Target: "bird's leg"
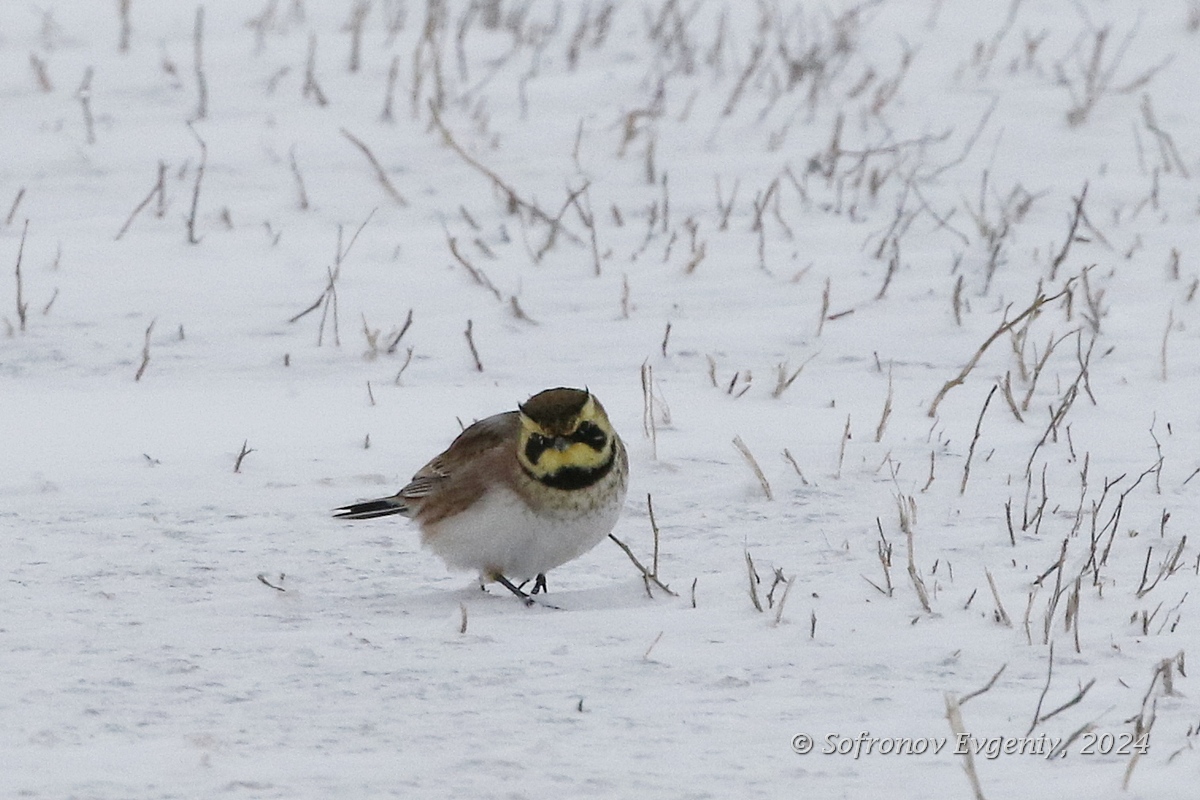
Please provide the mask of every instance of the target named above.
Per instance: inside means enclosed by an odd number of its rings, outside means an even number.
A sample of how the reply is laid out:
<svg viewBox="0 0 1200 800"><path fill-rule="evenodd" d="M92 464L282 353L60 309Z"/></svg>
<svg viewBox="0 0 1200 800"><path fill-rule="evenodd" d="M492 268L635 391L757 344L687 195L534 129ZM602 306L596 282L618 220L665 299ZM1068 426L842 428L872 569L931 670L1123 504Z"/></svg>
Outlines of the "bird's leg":
<svg viewBox="0 0 1200 800"><path fill-rule="evenodd" d="M513 594L522 599L527 606L533 606L535 601L528 595L501 574L497 573L493 573L490 577L512 592Z"/></svg>
<svg viewBox="0 0 1200 800"><path fill-rule="evenodd" d="M544 593L548 592L546 578L543 573L539 573L536 577L531 593L533 596L540 592Z"/></svg>

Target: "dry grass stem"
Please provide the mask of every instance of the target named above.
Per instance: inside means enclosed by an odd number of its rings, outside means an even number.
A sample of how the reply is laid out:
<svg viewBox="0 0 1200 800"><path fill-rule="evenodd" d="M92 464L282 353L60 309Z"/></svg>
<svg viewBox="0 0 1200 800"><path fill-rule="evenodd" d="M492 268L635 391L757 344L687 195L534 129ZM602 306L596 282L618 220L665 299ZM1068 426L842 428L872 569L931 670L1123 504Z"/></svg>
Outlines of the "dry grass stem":
<svg viewBox="0 0 1200 800"><path fill-rule="evenodd" d="M733 440L733 444L745 460L759 482L768 500L774 500L773 492L765 475L749 448L739 436L735 436Z"/></svg>
<svg viewBox="0 0 1200 800"><path fill-rule="evenodd" d="M581 190L569 193L568 202L574 206L581 221L588 230L590 251L592 258L594 275L599 276L601 272L601 256L598 241L595 216L592 210L590 198L590 184L585 183ZM558 227L554 226L551 230L551 237L557 232ZM553 239L548 237L547 247L553 243Z"/></svg>
<svg viewBox="0 0 1200 800"><path fill-rule="evenodd" d="M892 411L893 395L893 389L892 370L889 364L888 379L888 389L880 420L875 433L875 442L879 443L882 438Z"/></svg>
<svg viewBox="0 0 1200 800"><path fill-rule="evenodd" d="M1004 671L1008 665L1005 663L998 669L984 686L979 689L962 696L957 699L958 704L960 707L968 701L985 693L991 689Z"/></svg>
<svg viewBox="0 0 1200 800"><path fill-rule="evenodd" d="M80 85L76 92L76 96L80 103L85 124L86 140L89 145L95 144L95 129L94 118L91 106L91 83L93 76L94 68L88 65Z"/></svg>
<svg viewBox="0 0 1200 800"><path fill-rule="evenodd" d="M647 587L651 582L671 596L676 596L678 595L674 592L655 575L650 572L639 560L628 546L614 535L610 533L609 538L615 542L624 552L638 570L643 578L647 583Z"/></svg>
<svg viewBox="0 0 1200 800"><path fill-rule="evenodd" d="M387 346L386 351L389 355L395 353L401 340L411 327L413 323L413 310L411 307L407 313L406 319L397 333L392 337Z"/></svg>
<svg viewBox="0 0 1200 800"><path fill-rule="evenodd" d="M1048 648L1048 657L1047 678L1038 700L1030 727L1029 727L1024 736L1029 736L1039 723L1042 706L1051 683L1052 677L1054 658L1054 643L1049 641Z"/></svg>
<svg viewBox="0 0 1200 800"><path fill-rule="evenodd" d="M816 334L817 338L821 336L825 322L828 316L830 305L831 281L827 276L824 283L821 305L818 317L818 324Z"/></svg>
<svg viewBox="0 0 1200 800"><path fill-rule="evenodd" d="M289 162L291 171L296 184L298 195L298 207L302 210L308 210L310 206L309 200L303 178L299 168L296 156L296 148L294 144L289 150Z"/></svg>
<svg viewBox="0 0 1200 800"><path fill-rule="evenodd" d="M651 494L647 492L647 501L648 513L652 529L653 537L653 553L651 575L658 576L659 547L660 541L660 531L655 518Z"/></svg>
<svg viewBox="0 0 1200 800"><path fill-rule="evenodd" d="M165 183L167 164L161 159L158 163L158 173L156 182L149 193L132 212L120 230L115 237L118 242L128 230L139 213L157 198L161 210L165 203ZM160 212L157 216L163 216Z"/></svg>
<svg viewBox="0 0 1200 800"><path fill-rule="evenodd" d="M848 414L839 445L839 450L837 468L835 479L840 479L841 477L847 443L851 438L851 416Z"/></svg>
<svg viewBox="0 0 1200 800"><path fill-rule="evenodd" d="M782 363L777 365L777 376L776 385L772 392L772 397L778 399L796 380L800 375L805 367L819 354L814 353L803 361L797 369L789 375L788 370L789 366L787 362Z"/></svg>
<svg viewBox="0 0 1200 800"><path fill-rule="evenodd" d="M323 107L328 104L328 100L320 86L315 74L316 65L317 37L316 33L311 33L309 39L309 45L302 96L307 98L311 96L318 105Z"/></svg>
<svg viewBox="0 0 1200 800"><path fill-rule="evenodd" d="M19 329L22 333L26 331L28 304L24 299L23 294L22 264L24 248L28 230L29 220L26 218L23 228L15 266L16 300L16 309L19 325Z"/></svg>
<svg viewBox="0 0 1200 800"><path fill-rule="evenodd" d="M576 243L581 243L581 239L561 225L560 221L552 217L534 203L524 199L506 182L496 173L465 151L453 136L442 120L436 105L431 100L430 107L433 123L442 136L444 143L471 167L485 176L506 199L506 204L510 211L523 210L534 220L547 224L552 230L551 235L556 236L561 233Z"/></svg>
<svg viewBox="0 0 1200 800"><path fill-rule="evenodd" d="M18 190L11 205L6 218L5 225L10 226L15 218L20 204L26 193L26 187L22 186Z"/></svg>
<svg viewBox="0 0 1200 800"><path fill-rule="evenodd" d="M131 24L130 15L132 0L118 0L118 12L120 23L118 45L118 52L125 53L129 52L132 28Z"/></svg>
<svg viewBox="0 0 1200 800"><path fill-rule="evenodd" d="M653 385L653 375L652 366L646 361L641 368L641 384L643 400L643 428L644 434L651 444L651 456L653 460L657 460L657 416L655 412L655 397Z"/></svg>
<svg viewBox="0 0 1200 800"><path fill-rule="evenodd" d="M410 346L406 350L406 356L404 361L401 365L393 381L394 385L400 385L401 378L405 371L409 366L412 360L414 348Z"/></svg>
<svg viewBox="0 0 1200 800"><path fill-rule="evenodd" d="M780 597L773 622L774 627L781 624L784 607L797 578L793 576L793 578L789 579L784 582L785 586L783 593Z"/></svg>
<svg viewBox="0 0 1200 800"><path fill-rule="evenodd" d="M915 564L914 539L913 529L915 524L916 510L915 499L901 495L897 497L900 527L906 538L907 554L907 571L916 591L920 603L925 612L932 613L928 592Z"/></svg>
<svg viewBox="0 0 1200 800"><path fill-rule="evenodd" d="M879 534L879 540L876 544L877 548L877 555L883 571L885 587L881 587L867 579L870 584L887 597L893 597L894 588L890 573L893 549L891 544L885 537L881 521L877 516L876 521Z"/></svg>
<svg viewBox="0 0 1200 800"><path fill-rule="evenodd" d="M528 316L520 304L519 300L516 295L511 295L509 299L509 308L514 318L531 325L538 325L537 321Z"/></svg>
<svg viewBox="0 0 1200 800"><path fill-rule="evenodd" d="M1076 705L1083 700L1086 695L1096 682L1096 678L1092 678L1080 688L1078 692L1070 699L1051 711L1039 717L1037 723L1039 724L1048 720L1060 713Z"/></svg>
<svg viewBox="0 0 1200 800"><path fill-rule="evenodd" d="M502 294L481 269L474 266L460 251L457 245L457 240L451 236L447 236L449 249L457 261L465 268L476 283L491 292L498 301L503 301Z"/></svg>
<svg viewBox="0 0 1200 800"><path fill-rule="evenodd" d="M932 450L930 451L929 466L929 474L926 482L920 491L925 494L935 480L936 451Z"/></svg>
<svg viewBox="0 0 1200 800"><path fill-rule="evenodd" d="M41 312L43 316L48 316L53 305L59 294L59 289L57 286L53 291L50 298L43 307Z"/></svg>
<svg viewBox="0 0 1200 800"><path fill-rule="evenodd" d="M350 34L351 40L347 69L351 74L359 71L361 60L361 49L363 28L370 9L370 0L357 0L351 10L349 18L342 29Z"/></svg>
<svg viewBox="0 0 1200 800"><path fill-rule="evenodd" d="M400 60L400 55L394 55L389 68L386 86L384 106L380 116L381 121L390 123L394 121L394 103L395 89L399 78Z"/></svg>
<svg viewBox="0 0 1200 800"><path fill-rule="evenodd" d="M809 484L802 470L793 456L787 448L784 448L783 453L784 458L789 462L801 480L802 485L808 486ZM1199 468L1196 472L1200 472Z"/></svg>
<svg viewBox="0 0 1200 800"><path fill-rule="evenodd" d="M1184 672L1184 652L1180 651L1173 657L1164 659L1156 664L1150 685L1143 699L1140 711L1132 720L1134 724L1133 736L1134 740L1133 753L1123 775L1122 788L1127 791L1133 773L1142 755L1148 752L1150 735L1157 718L1157 698L1153 697L1155 686L1161 682L1165 696L1172 696L1176 694L1173 687L1173 674L1176 669L1182 676Z"/></svg>
<svg viewBox="0 0 1200 800"><path fill-rule="evenodd" d="M1044 305L1062 297L1068 293L1069 288L1049 297L1040 292L1032 303L1013 319L1002 323L984 342L977 350L974 355L955 378L950 380L941 388L931 404L927 414L931 418L935 417L938 407L948 392L955 387L963 384L968 376L978 363L987 349L1003 334L1010 331L1030 316L1037 314Z"/></svg>
<svg viewBox="0 0 1200 800"><path fill-rule="evenodd" d="M1072 744L1081 736L1095 730L1096 720L1089 720L1070 734L1055 748L1050 751L1046 756L1047 760L1053 760L1061 757L1069 751Z"/></svg>
<svg viewBox="0 0 1200 800"><path fill-rule="evenodd" d="M142 359L135 375L135 382L139 382L147 369L150 359L150 342L151 336L156 320L152 320L146 329L144 335L144 342L142 352Z"/></svg>
<svg viewBox="0 0 1200 800"><path fill-rule="evenodd" d="M989 569L985 568L985 575L996 605L996 619L1006 627L1012 627L1012 622L1004 607L994 580L994 579Z"/></svg>
<svg viewBox="0 0 1200 800"><path fill-rule="evenodd" d="M969 735L965 727L961 714L960 703L953 693L945 692L944 697L946 716L952 731L958 740L964 739ZM973 756L970 748L966 748L963 754L963 768L972 789L974 800L986 800L980 783Z"/></svg>
<svg viewBox="0 0 1200 800"><path fill-rule="evenodd" d="M399 192L392 183L385 170L369 147L361 140L344 128L340 128L340 132L363 153L372 167L378 180L386 192L395 202L399 206L404 207L408 205L407 201Z"/></svg>
<svg viewBox="0 0 1200 800"><path fill-rule="evenodd" d="M53 90L53 84L49 76L46 62L35 53L30 53L30 65L34 73L35 79L40 90L44 93L51 93Z"/></svg>
<svg viewBox="0 0 1200 800"><path fill-rule="evenodd" d="M468 344L475 368L477 372L482 372L483 368L473 336L473 320L469 319L464 334Z"/></svg>
<svg viewBox="0 0 1200 800"><path fill-rule="evenodd" d="M279 583L273 583L267 579L265 573L258 573L256 576L257 580L264 585L279 592L286 592L285 588L279 584L283 582L284 577L281 573L278 579Z"/></svg>
<svg viewBox="0 0 1200 800"><path fill-rule="evenodd" d="M242 464L246 456L255 451L254 449L248 448L248 440L244 440L243 444L236 458L233 471L236 473L240 473Z"/></svg>
<svg viewBox="0 0 1200 800"><path fill-rule="evenodd" d="M744 550L744 554L748 572L749 594L750 598L755 609L760 613L764 611L758 592L758 585L761 580L754 566L752 558L748 550Z"/></svg>
<svg viewBox="0 0 1200 800"><path fill-rule="evenodd" d="M999 385L995 384L990 390L980 411L969 448L968 454L964 466L963 476L960 486L960 496L965 494L965 490L968 482L972 460L974 455L976 445L981 435L981 427L984 416L989 405Z"/></svg>
<svg viewBox="0 0 1200 800"><path fill-rule="evenodd" d="M1051 263L1050 279L1055 280L1058 270L1066 258L1072 245L1076 239L1078 227L1083 216L1083 209L1088 190L1088 184L1086 180L1079 195L1075 200L1074 210L1069 225L1067 235L1062 247Z"/></svg>
<svg viewBox="0 0 1200 800"><path fill-rule="evenodd" d="M1174 312L1173 308L1169 310L1167 322L1162 338L1160 354L1161 372L1161 380L1165 383L1168 379L1168 359L1167 357L1169 336L1174 325Z"/></svg>
<svg viewBox="0 0 1200 800"><path fill-rule="evenodd" d="M194 69L196 77L197 95L197 106L193 121L206 120L208 104L208 89L203 62L204 5L199 5L196 10L193 33L193 47Z"/></svg>
<svg viewBox="0 0 1200 800"><path fill-rule="evenodd" d="M1184 535L1177 544L1174 549L1170 551L1160 566L1153 580L1148 583L1148 573L1153 547L1148 548L1140 582L1135 594L1139 600L1149 593L1164 579L1173 575L1182 568L1181 556L1186 546L1188 536ZM1171 515L1165 514L1164 519Z"/></svg>
<svg viewBox="0 0 1200 800"><path fill-rule="evenodd" d="M196 175L193 190L190 209L186 224L187 232L187 240L189 244L199 244L200 240L196 234L196 223L199 197L207 160L207 147L205 141L197 132L190 121L187 125L200 146L200 159L196 171Z"/></svg>
<svg viewBox="0 0 1200 800"><path fill-rule="evenodd" d="M1028 410L1040 376L1050 356L1059 344L1076 332L1073 331L1056 339L1052 336L1048 339L1046 349L1040 357L1036 357L1034 367L1028 379L1029 383L1026 393L1021 403L1021 411L1024 412Z"/></svg>
<svg viewBox="0 0 1200 800"><path fill-rule="evenodd" d="M1143 93L1141 107L1146 128L1155 136L1158 143L1164 171L1169 173L1176 170L1184 179L1189 179L1190 175L1172 137L1160 127L1155 116L1149 94Z"/></svg>

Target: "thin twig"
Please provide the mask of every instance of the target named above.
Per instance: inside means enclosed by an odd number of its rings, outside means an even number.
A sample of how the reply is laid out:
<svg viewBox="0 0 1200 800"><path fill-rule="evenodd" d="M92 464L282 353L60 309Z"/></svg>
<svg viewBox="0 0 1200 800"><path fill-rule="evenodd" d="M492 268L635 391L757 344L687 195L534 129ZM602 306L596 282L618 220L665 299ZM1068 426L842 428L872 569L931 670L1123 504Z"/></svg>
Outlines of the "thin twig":
<svg viewBox="0 0 1200 800"><path fill-rule="evenodd" d="M957 699L959 707L971 699L981 695L990 690L1007 667L1005 662L997 671L984 686Z"/></svg>
<svg viewBox="0 0 1200 800"><path fill-rule="evenodd" d="M188 127L200 146L201 154L197 168L190 210L187 220L187 239L190 244L197 244L201 241L196 235L196 221L200 191L205 169L207 157L207 147L205 141L197 132L191 122L187 122Z"/></svg>
<svg viewBox="0 0 1200 800"><path fill-rule="evenodd" d="M464 150L454 138L442 120L437 107L431 99L430 108L434 125L442 135L444 143L469 165L481 173L505 196L508 205L511 209L522 208L533 218L550 226L555 232L564 234L576 244L582 243L582 239L561 225L561 221L552 217L535 204L520 197L515 190L496 173L484 165Z"/></svg>
<svg viewBox="0 0 1200 800"><path fill-rule="evenodd" d="M1012 627L1012 622L1003 605L993 577L989 570L985 567L985 574L996 605L997 614L999 621L1007 627Z"/></svg>
<svg viewBox="0 0 1200 800"><path fill-rule="evenodd" d="M204 5L198 5L196 11L194 26L194 66L197 83L197 109L193 120L204 120L207 116L208 92L206 79L203 66L203 39L204 17Z"/></svg>
<svg viewBox="0 0 1200 800"><path fill-rule="evenodd" d="M17 209L26 193L26 187L22 186L17 192L11 205L4 224L7 226L11 225L16 216Z"/></svg>
<svg viewBox="0 0 1200 800"><path fill-rule="evenodd" d="M165 193L165 178L167 166L161 159L158 163L158 176L155 184L150 192L132 212L129 217L116 236L114 240L120 240L132 224L139 213L150 204L154 198L158 197L161 206Z"/></svg>
<svg viewBox="0 0 1200 800"><path fill-rule="evenodd" d="M900 528L906 537L907 551L907 571L916 591L919 601L926 613L933 613L926 587L917 569L915 562L913 526L916 507L915 502L911 497L899 496L897 500L899 511Z"/></svg>
<svg viewBox="0 0 1200 800"><path fill-rule="evenodd" d="M483 372L483 367L473 337L473 320L469 319L464 334L468 344L474 363L475 367L478 372Z"/></svg>
<svg viewBox="0 0 1200 800"><path fill-rule="evenodd" d="M87 141L89 145L95 143L94 117L91 107L91 83L93 76L93 67L88 66L76 94L81 106L82 112L84 117Z"/></svg>
<svg viewBox="0 0 1200 800"><path fill-rule="evenodd" d="M142 352L142 360L138 369L135 375L135 382L139 382L146 370L150 359L150 344L151 336L156 320L152 320L145 331L144 338L144 344Z"/></svg>
<svg viewBox="0 0 1200 800"><path fill-rule="evenodd" d="M301 210L308 210L310 205L302 175L300 171L296 156L296 148L294 144L289 150L289 159L291 170L297 186L298 194L298 205Z"/></svg>
<svg viewBox="0 0 1200 800"><path fill-rule="evenodd" d="M764 611L758 595L758 591L757 587L760 579L754 566L752 558L748 550L744 550L744 554L748 572L749 593L752 603L757 611L762 612Z"/></svg>
<svg viewBox="0 0 1200 800"><path fill-rule="evenodd" d="M962 719L959 700L950 692L944 692L944 698L946 713L946 717L955 736L957 741L963 741L969 736ZM972 789L975 800L986 800L976 770L972 751L970 747L953 751L962 754L964 758L963 767Z"/></svg>
<svg viewBox="0 0 1200 800"><path fill-rule="evenodd" d="M652 529L653 537L653 548L652 567L651 574L657 577L658 571L660 532L655 517L651 494L647 492L647 501L648 513Z"/></svg>
<svg viewBox="0 0 1200 800"><path fill-rule="evenodd" d="M1054 654L1054 644L1052 640L1049 644L1048 665L1046 681L1038 700L1032 722L1029 728L1026 732L1025 736L1029 736L1036 727L1039 721L1043 702L1049 689L1052 677Z"/></svg>
<svg viewBox="0 0 1200 800"><path fill-rule="evenodd" d="M1083 214L1083 208L1088 190L1088 182L1085 182L1079 196L1076 200L1066 239L1061 249L1052 261L1051 266L1050 279L1054 280L1061 265L1066 258L1072 245L1076 238L1076 233Z"/></svg>
<svg viewBox="0 0 1200 800"><path fill-rule="evenodd" d="M386 172L369 147L361 140L344 128L339 131L365 155L375 172L377 178L385 190L399 206L403 207L408 205L407 201L398 191L391 182Z"/></svg>
<svg viewBox="0 0 1200 800"><path fill-rule="evenodd" d="M994 384L989 392L981 409L975 428L973 437L969 447L968 455L964 467L962 481L960 487L960 495L964 495L969 477L971 464L975 450L976 445L980 437L982 421L993 396L998 388L998 384Z"/></svg>
<svg viewBox="0 0 1200 800"><path fill-rule="evenodd" d="M743 457L748 465L751 469L760 483L768 500L773 500L774 498L770 485L760 466L748 447L739 436L735 436L733 440L733 444Z"/></svg>
<svg viewBox="0 0 1200 800"><path fill-rule="evenodd" d="M1071 290L1067 288L1050 297L1040 293L1030 305L1013 319L1002 323L981 345L967 364L956 377L946 382L936 396L927 413L928 417L932 418L936 416L937 409L947 393L955 387L963 384L970 373L976 366L986 350L1001 336L1015 327L1032 314L1037 314L1044 305L1066 295Z"/></svg>
<svg viewBox="0 0 1200 800"><path fill-rule="evenodd" d="M23 297L23 285L21 269L24 248L29 224L29 220L25 219L15 267L16 297L16 310L18 318L20 331L24 332L26 328L28 304Z"/></svg>
<svg viewBox="0 0 1200 800"><path fill-rule="evenodd" d="M660 581L658 577L654 575L643 566L628 546L614 535L610 533L609 538L615 542L625 553L641 574L644 580L651 582L672 596L678 596L668 586Z"/></svg>
<svg viewBox="0 0 1200 800"><path fill-rule="evenodd" d="M255 451L254 449L248 447L248 440L244 440L243 444L235 461L234 470L235 473L240 473L240 469L243 461L246 456Z"/></svg>
<svg viewBox="0 0 1200 800"><path fill-rule="evenodd" d="M272 583L266 578L265 573L259 573L256 577L259 582L270 588L280 592L285 592L286 590L283 586ZM280 578L280 582L282 582L283 575L281 573Z"/></svg>

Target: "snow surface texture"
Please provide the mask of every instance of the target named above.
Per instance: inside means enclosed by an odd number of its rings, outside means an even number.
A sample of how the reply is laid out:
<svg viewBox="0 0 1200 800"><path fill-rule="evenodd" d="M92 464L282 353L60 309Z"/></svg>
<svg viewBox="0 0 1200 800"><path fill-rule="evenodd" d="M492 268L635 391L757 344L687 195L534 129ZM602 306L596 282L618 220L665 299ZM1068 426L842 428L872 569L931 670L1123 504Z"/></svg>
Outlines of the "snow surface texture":
<svg viewBox="0 0 1200 800"><path fill-rule="evenodd" d="M0 5L0 500L0 795L40 798L349 797L1196 797L1200 714L1189 666L1199 631L1200 263L1197 3L688 3L214 1L203 4L43 2ZM407 521L334 522L330 508L393 491L466 424L554 385L588 386L603 400L632 452L631 496L615 533L652 570L650 494L659 531L658 588L610 541L549 575L551 608L531 608L422 552ZM896 755L894 737L952 740L936 753ZM1027 735L1042 756L996 749ZM956 726L985 751L957 755ZM799 733L816 740L809 755L792 752Z"/></svg>

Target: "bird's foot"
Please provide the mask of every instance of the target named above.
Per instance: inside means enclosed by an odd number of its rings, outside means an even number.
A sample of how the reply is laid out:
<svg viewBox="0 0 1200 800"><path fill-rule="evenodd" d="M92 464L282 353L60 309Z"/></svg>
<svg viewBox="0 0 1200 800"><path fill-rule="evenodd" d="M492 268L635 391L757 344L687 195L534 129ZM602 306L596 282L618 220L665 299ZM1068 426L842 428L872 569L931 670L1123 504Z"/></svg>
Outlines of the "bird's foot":
<svg viewBox="0 0 1200 800"><path fill-rule="evenodd" d="M503 575L496 573L491 576L495 581L499 583L510 591L524 602L526 606L530 606L534 605L535 601L519 587L515 585Z"/></svg>
<svg viewBox="0 0 1200 800"><path fill-rule="evenodd" d="M488 577L499 583L523 601L526 606L541 605L548 608L557 609L557 607L543 602L538 602L529 594L525 593L522 589L524 583L520 586L514 585L511 581L501 574L497 573L493 573ZM540 590L545 592L545 579L543 575L539 575L535 582L533 593L536 594Z"/></svg>

